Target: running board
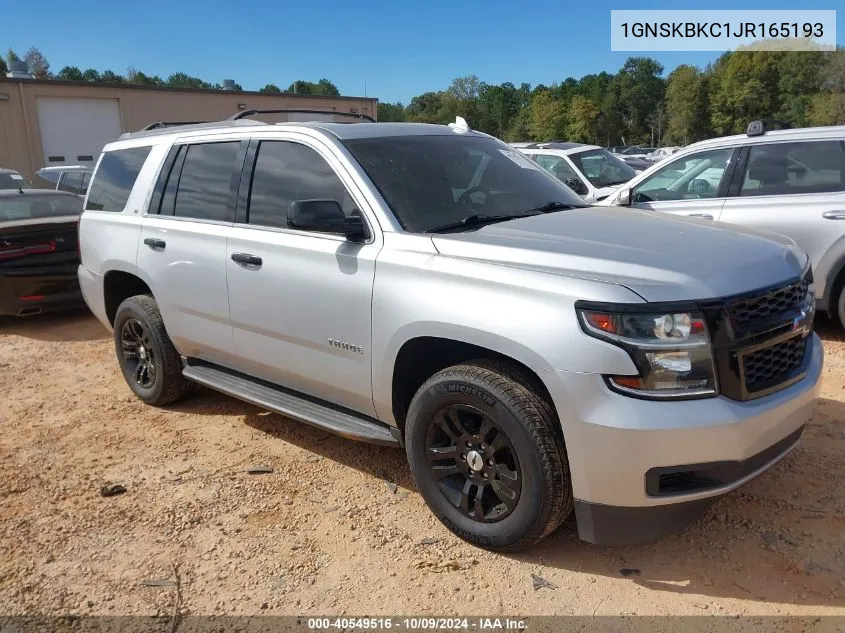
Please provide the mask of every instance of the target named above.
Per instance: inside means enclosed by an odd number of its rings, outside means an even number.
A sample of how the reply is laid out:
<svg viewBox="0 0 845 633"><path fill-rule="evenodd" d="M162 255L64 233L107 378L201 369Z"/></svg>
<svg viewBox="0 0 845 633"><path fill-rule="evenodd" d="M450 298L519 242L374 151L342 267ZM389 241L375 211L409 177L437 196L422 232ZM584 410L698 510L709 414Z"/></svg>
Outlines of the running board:
<svg viewBox="0 0 845 633"><path fill-rule="evenodd" d="M373 418L319 400L238 372L189 358L182 374L190 380L226 394L277 413L309 424L349 439L380 445L399 447L398 430L388 426Z"/></svg>

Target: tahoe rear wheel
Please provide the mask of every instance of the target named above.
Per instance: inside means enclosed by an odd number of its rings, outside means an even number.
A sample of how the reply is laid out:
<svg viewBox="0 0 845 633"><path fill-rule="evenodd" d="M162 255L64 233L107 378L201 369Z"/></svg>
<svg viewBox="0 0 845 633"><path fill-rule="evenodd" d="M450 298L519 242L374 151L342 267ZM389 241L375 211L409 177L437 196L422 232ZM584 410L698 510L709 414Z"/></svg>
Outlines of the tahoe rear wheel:
<svg viewBox="0 0 845 633"><path fill-rule="evenodd" d="M116 353L125 380L134 393L147 404L158 406L169 404L180 398L188 390L190 383L182 376L182 362L166 331L155 300L150 295L137 295L124 300L118 308L114 323L114 336Z"/></svg>
<svg viewBox="0 0 845 633"><path fill-rule="evenodd" d="M455 534L476 545L494 550L517 550L534 544L557 528L572 511L573 504L568 466L559 422L552 406L534 378L513 365L495 361L480 360L447 368L434 375L419 388L408 410L405 432L406 450L415 483L432 511Z"/></svg>

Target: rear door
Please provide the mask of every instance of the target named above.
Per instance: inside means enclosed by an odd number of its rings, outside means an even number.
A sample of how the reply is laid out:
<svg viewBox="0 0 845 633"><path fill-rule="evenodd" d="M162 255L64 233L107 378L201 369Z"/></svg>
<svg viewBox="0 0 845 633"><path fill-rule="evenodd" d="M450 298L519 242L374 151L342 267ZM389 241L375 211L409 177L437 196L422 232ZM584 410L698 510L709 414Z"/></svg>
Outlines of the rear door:
<svg viewBox="0 0 845 633"><path fill-rule="evenodd" d="M630 206L681 215L703 218L709 220L718 220L727 196L728 186L739 149L731 147L703 150L685 155L672 161L631 188Z"/></svg>
<svg viewBox="0 0 845 633"><path fill-rule="evenodd" d="M227 235L234 221L238 181L248 141L215 139L174 145L163 166L142 228L137 257L138 268L146 274L157 301L170 337L181 354L223 364L231 360L233 350L226 281L226 245Z"/></svg>
<svg viewBox="0 0 845 633"><path fill-rule="evenodd" d="M824 297L828 274L845 258L845 141L834 139L818 139L787 142L769 142L749 145L744 148L731 187L730 195L723 207L721 221L779 233L794 239L800 247L808 253L814 268L817 296Z"/></svg>

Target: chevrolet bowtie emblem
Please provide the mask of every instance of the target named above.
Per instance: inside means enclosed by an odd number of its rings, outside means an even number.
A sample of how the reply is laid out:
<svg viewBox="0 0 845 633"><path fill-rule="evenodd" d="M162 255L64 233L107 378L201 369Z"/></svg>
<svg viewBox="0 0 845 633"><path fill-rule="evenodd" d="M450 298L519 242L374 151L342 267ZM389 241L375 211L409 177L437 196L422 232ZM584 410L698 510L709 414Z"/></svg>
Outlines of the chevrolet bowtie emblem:
<svg viewBox="0 0 845 633"><path fill-rule="evenodd" d="M800 314L793 319L792 326L792 332L800 332L809 333L810 328L809 323L809 314L807 310L801 310Z"/></svg>

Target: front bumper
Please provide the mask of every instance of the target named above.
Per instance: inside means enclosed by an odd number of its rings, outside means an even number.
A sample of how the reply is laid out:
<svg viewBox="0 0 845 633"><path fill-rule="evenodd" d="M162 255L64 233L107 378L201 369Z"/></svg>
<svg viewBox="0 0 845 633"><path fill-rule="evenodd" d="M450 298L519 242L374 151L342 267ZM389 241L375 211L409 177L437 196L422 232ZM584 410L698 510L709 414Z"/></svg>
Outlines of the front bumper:
<svg viewBox="0 0 845 633"><path fill-rule="evenodd" d="M798 444L786 439L807 424L818 392L823 362L823 347L815 333L811 342L810 359L805 378L785 389L759 399L741 402L722 397L697 400L661 402L634 399L608 390L600 375L550 371L544 377L560 417L567 447L580 537L586 541L603 544L645 542L672 532L702 516L712 499L736 489L772 467ZM734 478L719 486L680 494L648 494L647 475L652 469L729 462L721 472L735 473Z"/></svg>

